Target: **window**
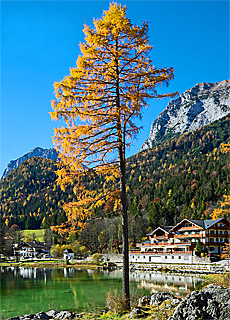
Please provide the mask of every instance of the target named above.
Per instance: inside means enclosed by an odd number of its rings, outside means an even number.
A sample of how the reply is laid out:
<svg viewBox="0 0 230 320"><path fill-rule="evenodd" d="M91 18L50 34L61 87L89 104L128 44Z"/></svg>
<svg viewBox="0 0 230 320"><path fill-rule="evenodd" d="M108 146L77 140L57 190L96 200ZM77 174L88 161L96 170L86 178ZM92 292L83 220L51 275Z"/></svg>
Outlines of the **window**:
<svg viewBox="0 0 230 320"><path fill-rule="evenodd" d="M214 251L216 249L214 247L210 247L210 251Z"/></svg>
<svg viewBox="0 0 230 320"><path fill-rule="evenodd" d="M178 259L181 259L181 256L178 256Z"/></svg>
<svg viewBox="0 0 230 320"><path fill-rule="evenodd" d="M145 256L143 256L143 259L145 259Z"/></svg>
<svg viewBox="0 0 230 320"><path fill-rule="evenodd" d="M165 259L167 259L167 256L165 256Z"/></svg>
<svg viewBox="0 0 230 320"><path fill-rule="evenodd" d="M172 256L172 259L174 259L174 256Z"/></svg>

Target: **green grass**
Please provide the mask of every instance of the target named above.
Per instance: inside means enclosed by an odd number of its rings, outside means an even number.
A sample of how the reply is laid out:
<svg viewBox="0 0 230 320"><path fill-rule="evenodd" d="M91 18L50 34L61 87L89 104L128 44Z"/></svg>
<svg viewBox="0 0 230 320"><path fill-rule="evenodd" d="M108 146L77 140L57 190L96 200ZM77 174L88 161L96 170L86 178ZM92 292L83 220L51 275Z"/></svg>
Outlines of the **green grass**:
<svg viewBox="0 0 230 320"><path fill-rule="evenodd" d="M24 238L25 241L25 237L27 233L30 237L31 238L33 238L33 234L37 235L36 236L36 240L35 238L36 241L44 242L44 233L45 229L40 229L36 230L23 230Z"/></svg>

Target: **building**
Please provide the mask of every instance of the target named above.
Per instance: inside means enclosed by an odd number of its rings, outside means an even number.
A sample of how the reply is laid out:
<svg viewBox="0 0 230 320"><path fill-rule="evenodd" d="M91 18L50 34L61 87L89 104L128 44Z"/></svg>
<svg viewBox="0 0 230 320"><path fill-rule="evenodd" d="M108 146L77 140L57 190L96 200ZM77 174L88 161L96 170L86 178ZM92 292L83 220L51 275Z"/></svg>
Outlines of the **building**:
<svg viewBox="0 0 230 320"><path fill-rule="evenodd" d="M20 258L35 258L39 256L44 254L48 254L50 252L51 244L49 244L33 241L35 242L22 242L18 244L14 244L13 248L14 252L14 255Z"/></svg>
<svg viewBox="0 0 230 320"><path fill-rule="evenodd" d="M74 259L74 251L73 253L72 249L66 249L64 252L63 250L64 260Z"/></svg>
<svg viewBox="0 0 230 320"><path fill-rule="evenodd" d="M135 246L138 248L130 251L129 256L130 262L150 262L173 263L190 263L194 262L194 250L199 239L205 249L206 248L208 252L221 254L223 244L229 242L230 234L229 223L224 217L216 220L195 220L185 219L183 220L175 226L171 227L159 227L147 235L149 240Z"/></svg>

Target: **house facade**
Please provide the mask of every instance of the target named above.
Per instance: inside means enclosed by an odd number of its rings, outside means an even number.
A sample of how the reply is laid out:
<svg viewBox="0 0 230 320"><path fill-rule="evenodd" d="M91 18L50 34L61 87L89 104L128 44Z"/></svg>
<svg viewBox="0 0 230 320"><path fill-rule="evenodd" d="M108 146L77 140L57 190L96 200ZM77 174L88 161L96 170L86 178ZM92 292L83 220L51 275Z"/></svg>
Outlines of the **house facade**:
<svg viewBox="0 0 230 320"><path fill-rule="evenodd" d="M63 251L64 260L74 259L74 251L73 253L72 249L65 249L67 250Z"/></svg>
<svg viewBox="0 0 230 320"><path fill-rule="evenodd" d="M190 263L194 262L194 250L199 239L203 247L210 253L221 253L223 245L229 242L230 234L230 224L224 217L216 220L195 220L185 219L173 227L159 227L147 235L149 240L135 246L138 248L134 250L130 250L129 255L130 262L141 262L182 263Z"/></svg>
<svg viewBox="0 0 230 320"><path fill-rule="evenodd" d="M38 242L34 242L22 242L18 244L15 244L13 248L14 252L14 255L19 257L20 258L35 258L40 255L44 254L48 254L50 251L51 245L49 244Z"/></svg>

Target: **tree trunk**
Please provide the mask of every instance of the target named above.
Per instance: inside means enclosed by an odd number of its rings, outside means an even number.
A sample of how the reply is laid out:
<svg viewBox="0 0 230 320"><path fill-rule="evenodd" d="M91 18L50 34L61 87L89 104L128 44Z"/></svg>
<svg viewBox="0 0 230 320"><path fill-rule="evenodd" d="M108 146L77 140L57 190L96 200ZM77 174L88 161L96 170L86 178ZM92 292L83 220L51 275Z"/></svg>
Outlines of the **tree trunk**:
<svg viewBox="0 0 230 320"><path fill-rule="evenodd" d="M117 118L118 149L119 167L120 177L120 194L121 204L122 226L122 247L123 269L122 279L123 287L123 297L125 304L125 309L130 310L129 280L129 262L128 231L127 211L126 188L126 179L125 172L126 174L125 157L125 126L122 138L121 112L120 100L119 75L118 52L119 49L118 46L118 37L116 40L116 56L115 60L116 68L116 105L118 117Z"/></svg>
<svg viewBox="0 0 230 320"><path fill-rule="evenodd" d="M125 305L126 305L126 309L130 309L129 283L129 257L128 252L129 254L128 239L128 231L127 210L126 193L125 172L125 164L123 156L122 147L123 146L119 147L119 157L120 185L120 191L121 203L122 225L122 248L123 268L123 272L122 276L123 284L123 297L126 302Z"/></svg>

